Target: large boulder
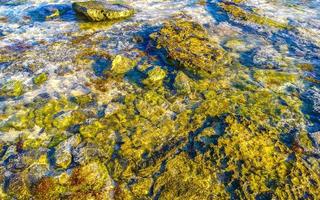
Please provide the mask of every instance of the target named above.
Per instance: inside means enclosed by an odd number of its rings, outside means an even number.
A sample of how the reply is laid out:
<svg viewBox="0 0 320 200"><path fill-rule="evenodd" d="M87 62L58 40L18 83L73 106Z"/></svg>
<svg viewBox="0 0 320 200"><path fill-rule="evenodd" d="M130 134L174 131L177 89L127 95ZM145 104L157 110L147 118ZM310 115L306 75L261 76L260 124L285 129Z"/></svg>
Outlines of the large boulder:
<svg viewBox="0 0 320 200"><path fill-rule="evenodd" d="M73 9L78 13L86 16L89 20L94 21L100 21L113 20L130 17L134 14L134 10L130 7L125 5L117 4L112 4L96 1L90 1L86 2L76 2L72 4Z"/></svg>
<svg viewBox="0 0 320 200"><path fill-rule="evenodd" d="M173 61L174 66L179 66L199 75L203 76L209 74L211 75L222 70L218 66L223 66L230 62L230 61L223 48L215 41L211 38L205 28L199 24L195 22L182 19L178 19L169 21L156 33L151 34L150 37L155 40L158 49L163 49L166 54L164 56L169 57L168 61Z"/></svg>

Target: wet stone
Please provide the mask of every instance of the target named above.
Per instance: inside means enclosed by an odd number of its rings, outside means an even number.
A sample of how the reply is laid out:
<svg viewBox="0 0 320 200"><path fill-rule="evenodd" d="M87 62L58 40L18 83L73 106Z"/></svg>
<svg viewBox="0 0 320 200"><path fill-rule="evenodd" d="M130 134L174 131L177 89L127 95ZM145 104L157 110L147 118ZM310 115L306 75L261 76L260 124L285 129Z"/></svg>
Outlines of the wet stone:
<svg viewBox="0 0 320 200"><path fill-rule="evenodd" d="M110 4L102 2L96 1L89 1L87 2L77 2L72 5L73 9L79 14L85 15L89 20L94 21L100 21L113 20L130 17L134 14L134 10L130 7L125 5L115 4Z"/></svg>
<svg viewBox="0 0 320 200"><path fill-rule="evenodd" d="M72 160L72 156L71 151L79 145L81 141L81 138L79 134L72 136L55 147L56 151L55 152L55 163L58 168L61 168L66 169L71 164Z"/></svg>

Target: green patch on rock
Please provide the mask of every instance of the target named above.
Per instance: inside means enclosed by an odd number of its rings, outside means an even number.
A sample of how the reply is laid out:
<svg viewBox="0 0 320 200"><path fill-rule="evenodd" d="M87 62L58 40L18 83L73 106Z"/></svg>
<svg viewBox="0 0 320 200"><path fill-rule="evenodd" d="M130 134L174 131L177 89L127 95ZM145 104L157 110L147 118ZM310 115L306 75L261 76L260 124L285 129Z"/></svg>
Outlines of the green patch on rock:
<svg viewBox="0 0 320 200"><path fill-rule="evenodd" d="M189 94L191 92L192 84L192 80L184 73L180 71L179 71L175 79L174 86L178 93L183 94Z"/></svg>
<svg viewBox="0 0 320 200"><path fill-rule="evenodd" d="M165 70L158 66L156 66L156 67L147 72L147 76L149 76L145 79L143 81L144 84L153 87L157 87L162 86L163 79L165 78L167 74Z"/></svg>
<svg viewBox="0 0 320 200"><path fill-rule="evenodd" d="M133 68L134 68L136 64L134 60L131 60L131 59L121 55L117 55L112 61L111 71L117 75L125 74L125 73L129 71Z"/></svg>
<svg viewBox="0 0 320 200"><path fill-rule="evenodd" d="M38 75L33 79L34 84L38 85L38 86L42 84L48 80L48 77L46 73L42 73Z"/></svg>
<svg viewBox="0 0 320 200"><path fill-rule="evenodd" d="M102 2L96 1L88 1L86 2L76 2L72 4L73 9L78 13L86 16L89 20L94 21L102 21L119 19L123 18L127 18L133 15L134 14L134 10L130 7L125 5L119 4L110 4Z"/></svg>
<svg viewBox="0 0 320 200"><path fill-rule="evenodd" d="M5 83L4 85L0 86L0 96L11 97L16 97L21 96L24 92L24 86L22 82L18 80L13 80Z"/></svg>
<svg viewBox="0 0 320 200"><path fill-rule="evenodd" d="M211 76L215 74L221 67L230 61L224 50L214 41L210 38L207 32L201 25L191 21L188 21L181 19L177 20L173 20L166 23L160 31L150 36L156 41L157 48L164 49L169 59L175 62L175 64L187 69L192 72L198 75L203 76Z"/></svg>
<svg viewBox="0 0 320 200"><path fill-rule="evenodd" d="M85 138L92 138L96 136L97 134L98 133L102 131L106 128L102 123L98 121L95 121L93 122L88 125L82 125L80 129L80 134Z"/></svg>
<svg viewBox="0 0 320 200"><path fill-rule="evenodd" d="M284 72L280 72L272 70L256 70L254 74L254 78L258 81L264 84L266 87L273 88L279 87L284 85L285 84L289 83L294 84L298 79L298 75L296 74L288 73Z"/></svg>
<svg viewBox="0 0 320 200"><path fill-rule="evenodd" d="M292 27L287 24L278 22L272 19L258 15L257 14L248 12L236 5L222 2L221 3L217 4L229 14L236 19L254 23L260 25L272 27L280 29L292 29Z"/></svg>

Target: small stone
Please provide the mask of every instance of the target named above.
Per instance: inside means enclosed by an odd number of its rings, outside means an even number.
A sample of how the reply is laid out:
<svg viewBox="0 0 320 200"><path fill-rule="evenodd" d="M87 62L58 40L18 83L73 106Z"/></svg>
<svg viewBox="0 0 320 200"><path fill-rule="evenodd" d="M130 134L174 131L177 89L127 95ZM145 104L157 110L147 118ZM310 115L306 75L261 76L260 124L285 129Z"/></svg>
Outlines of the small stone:
<svg viewBox="0 0 320 200"><path fill-rule="evenodd" d="M17 80L11 80L13 81L9 81L2 86L2 88L0 85L0 96L13 97L17 97L22 95L24 91L24 86L22 82Z"/></svg>
<svg viewBox="0 0 320 200"><path fill-rule="evenodd" d="M158 66L154 68L147 72L148 77L142 82L146 85L160 85L160 84L166 76L167 74L165 70Z"/></svg>
<svg viewBox="0 0 320 200"><path fill-rule="evenodd" d="M33 81L34 83L39 86L40 85L44 83L46 81L47 81L48 78L46 73L42 73L38 75L33 79Z"/></svg>
<svg viewBox="0 0 320 200"><path fill-rule="evenodd" d="M47 164L35 164L31 166L28 170L28 179L31 184L35 184L48 173L49 169Z"/></svg>
<svg viewBox="0 0 320 200"><path fill-rule="evenodd" d="M230 39L232 40L228 40L225 44L225 48L226 47L232 50L233 51L235 51L242 52L247 50L247 48L245 44L242 40L236 39Z"/></svg>
<svg viewBox="0 0 320 200"><path fill-rule="evenodd" d="M113 20L130 17L134 14L134 10L130 7L125 5L115 4L110 4L102 2L96 1L89 1L87 2L77 2L72 4L73 9L78 13L86 16L89 20L94 21L100 21Z"/></svg>
<svg viewBox="0 0 320 200"><path fill-rule="evenodd" d="M320 146L320 131L312 133L310 135L318 146Z"/></svg>
<svg viewBox="0 0 320 200"><path fill-rule="evenodd" d="M176 89L178 93L183 94L190 93L191 89L191 81L189 77L184 73L180 71L179 71L175 79L174 86Z"/></svg>
<svg viewBox="0 0 320 200"><path fill-rule="evenodd" d="M56 166L59 168L67 169L69 165L70 165L72 161L72 157L71 150L80 144L81 140L81 139L80 135L75 135L62 142L58 145L56 147L55 160L56 158Z"/></svg>
<svg viewBox="0 0 320 200"><path fill-rule="evenodd" d="M111 71L119 75L119 74L123 74L129 71L135 66L135 62L132 60L124 56L118 55L113 59L112 64Z"/></svg>
<svg viewBox="0 0 320 200"><path fill-rule="evenodd" d="M100 189L104 186L109 185L110 179L108 171L105 165L98 161L92 161L92 162L74 169L72 174L71 177L71 182L78 187L81 191L86 190L95 191Z"/></svg>

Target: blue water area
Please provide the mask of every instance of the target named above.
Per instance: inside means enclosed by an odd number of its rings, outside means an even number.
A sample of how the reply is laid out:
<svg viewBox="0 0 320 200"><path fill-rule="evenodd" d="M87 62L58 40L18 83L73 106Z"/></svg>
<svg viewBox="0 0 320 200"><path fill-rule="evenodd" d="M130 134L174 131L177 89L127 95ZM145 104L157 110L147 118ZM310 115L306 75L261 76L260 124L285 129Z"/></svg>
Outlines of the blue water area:
<svg viewBox="0 0 320 200"><path fill-rule="evenodd" d="M112 61L109 59L97 56L93 56L92 58L94 61L93 65L92 63L92 68L96 76L100 76L101 77L105 75L106 70L112 69L111 68Z"/></svg>

